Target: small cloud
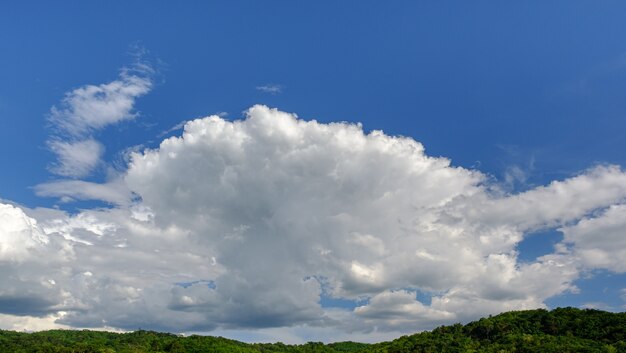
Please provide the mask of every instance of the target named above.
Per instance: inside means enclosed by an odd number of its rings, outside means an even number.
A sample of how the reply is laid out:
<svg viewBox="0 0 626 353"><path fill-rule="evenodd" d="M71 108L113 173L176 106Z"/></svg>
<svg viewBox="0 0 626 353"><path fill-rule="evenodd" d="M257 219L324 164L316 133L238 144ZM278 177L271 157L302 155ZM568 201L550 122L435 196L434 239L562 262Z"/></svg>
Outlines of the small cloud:
<svg viewBox="0 0 626 353"><path fill-rule="evenodd" d="M107 83L98 85L86 85L67 92L59 104L51 107L48 119L51 124L53 131L47 142L48 147L56 156L56 161L50 168L51 172L64 177L79 178L86 177L101 163L100 159L103 155L104 147L95 137L96 133L108 126L127 120L133 120L139 115L134 109L136 99L148 93L152 88L155 71L149 63L142 61L138 52L134 63L129 67L122 68L117 79Z"/></svg>
<svg viewBox="0 0 626 353"><path fill-rule="evenodd" d="M526 185L528 178L528 171L523 169L517 165L512 165L507 167L504 173L504 181L506 185L512 188L517 184Z"/></svg>
<svg viewBox="0 0 626 353"><path fill-rule="evenodd" d="M276 94L281 93L283 88L283 86L282 85L274 84L265 84L267 85L257 86L256 89L258 90L265 93Z"/></svg>
<svg viewBox="0 0 626 353"><path fill-rule="evenodd" d="M496 146L501 152L505 167L502 175L503 181L502 185L504 189L509 191L518 190L528 190L533 185L530 183L535 169L535 152L521 149L520 146L501 144Z"/></svg>
<svg viewBox="0 0 626 353"><path fill-rule="evenodd" d="M58 197L62 203L72 202L78 200L100 200L115 205L127 205L131 204L133 197L131 191L127 188L122 179L116 179L103 184L95 183L79 180L61 180L40 184L35 186L35 192L38 196L47 197Z"/></svg>
<svg viewBox="0 0 626 353"><path fill-rule="evenodd" d="M87 140L68 142L57 140L48 141L48 148L57 155L57 162L49 170L55 174L67 177L84 177L97 166L104 151L104 147L100 143L93 139L85 139Z"/></svg>
<svg viewBox="0 0 626 353"><path fill-rule="evenodd" d="M49 119L60 135L76 138L88 135L107 126L121 121L134 119L137 115L133 110L135 99L149 92L152 86L151 72L146 68L146 64L131 69L122 69L119 79L100 85L85 85L66 94L59 107L52 106Z"/></svg>

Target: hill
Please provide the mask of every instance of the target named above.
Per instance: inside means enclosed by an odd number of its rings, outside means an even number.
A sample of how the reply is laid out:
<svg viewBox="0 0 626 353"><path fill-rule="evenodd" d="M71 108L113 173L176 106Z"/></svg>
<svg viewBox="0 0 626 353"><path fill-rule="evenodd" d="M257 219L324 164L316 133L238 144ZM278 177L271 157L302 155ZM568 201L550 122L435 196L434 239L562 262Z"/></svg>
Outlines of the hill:
<svg viewBox="0 0 626 353"><path fill-rule="evenodd" d="M584 310L572 308L560 308L552 311L536 310L509 312L483 319L464 325L458 324L440 327L432 331L401 337L393 341L370 344L347 342L326 344L315 342L299 345L286 345L281 343L265 344L249 344L223 338L197 335L186 337L143 330L123 334L83 330L54 330L31 333L0 331L0 352L184 352L293 353L398 353L421 352L492 352L496 353L513 352L519 353L532 352L553 353L582 352L626 352L626 313L613 313L596 310Z"/></svg>

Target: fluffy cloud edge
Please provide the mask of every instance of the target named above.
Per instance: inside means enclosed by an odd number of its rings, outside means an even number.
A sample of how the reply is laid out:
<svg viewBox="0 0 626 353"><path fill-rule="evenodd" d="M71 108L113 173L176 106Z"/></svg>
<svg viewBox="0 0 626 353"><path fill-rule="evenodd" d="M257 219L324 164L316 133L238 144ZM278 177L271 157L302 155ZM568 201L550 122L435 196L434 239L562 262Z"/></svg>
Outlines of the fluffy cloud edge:
<svg viewBox="0 0 626 353"><path fill-rule="evenodd" d="M617 166L598 166L571 178L517 194L491 194L480 172L450 166L449 159L428 157L420 143L408 138L391 137L377 131L365 134L359 125L340 123L322 124L263 106L253 106L242 120L231 121L215 116L187 122L182 136L167 138L158 148L134 154L124 177L116 180L116 186L65 180L36 189L42 195L69 196L78 194L71 189L83 190L81 198L102 198L118 206L110 209L85 210L73 216L54 210L4 207L5 225L18 225L0 231L4 248L17 236L28 240L0 261L6 273L22 275L26 283L7 282L13 291L0 291L0 299L22 292L53 301L37 315L59 315L53 322L70 327L113 327L129 329L169 320L172 324L153 327L167 331L179 326L190 332L206 330L275 332L276 328L290 328L291 332L322 332L331 327L345 334L408 332L435 324L464 321L500 311L544 306L546 299L570 290L583 269L596 266L622 272L616 264L587 261L582 250L622 251L622 246L607 248L586 240L598 232L621 222L626 194L626 174ZM516 248L526 232L559 225L566 236L562 249L525 265L518 262ZM345 299L366 298L366 302L354 309L327 308L320 305L321 295ZM418 290L431 296L431 303L423 303L414 298ZM621 232L609 232L604 242L619 241ZM39 235L50 241L28 246ZM131 190L142 198L130 202L128 196ZM58 254L45 266L41 261L52 254Z"/></svg>

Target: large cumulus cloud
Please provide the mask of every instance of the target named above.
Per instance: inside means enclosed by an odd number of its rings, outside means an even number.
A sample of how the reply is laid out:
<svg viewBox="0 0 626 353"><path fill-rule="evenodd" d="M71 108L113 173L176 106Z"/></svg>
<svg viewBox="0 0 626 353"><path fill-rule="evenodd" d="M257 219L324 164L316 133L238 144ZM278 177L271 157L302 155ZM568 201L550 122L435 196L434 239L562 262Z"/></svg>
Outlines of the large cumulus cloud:
<svg viewBox="0 0 626 353"><path fill-rule="evenodd" d="M364 133L360 125L344 123L323 124L263 106L253 106L243 120L231 121L215 116L188 122L182 135L164 140L158 148L134 154L120 183L140 197L134 205L87 211L71 216L55 210L34 209L6 212L19 231L0 230L8 254L0 259L15 274L17 261L37 263L26 255L34 251L65 252L37 277L24 280L35 288L31 297L52 300L39 315L55 315L57 323L79 327L153 328L177 331L232 330L286 327L332 328L337 332L408 332L506 310L544 306L544 300L570 290L584 268L602 268L623 273L624 268L610 256L624 253L622 216L626 194L626 174L617 166L598 166L571 178L517 194L508 194L488 182L488 178L478 171L451 166L449 159L429 157L421 144L409 138L387 136L379 131ZM519 262L517 248L527 232L560 226L566 237L554 252L531 262ZM355 308L330 308L320 303L334 300L355 302ZM15 236L30 240L14 245Z"/></svg>

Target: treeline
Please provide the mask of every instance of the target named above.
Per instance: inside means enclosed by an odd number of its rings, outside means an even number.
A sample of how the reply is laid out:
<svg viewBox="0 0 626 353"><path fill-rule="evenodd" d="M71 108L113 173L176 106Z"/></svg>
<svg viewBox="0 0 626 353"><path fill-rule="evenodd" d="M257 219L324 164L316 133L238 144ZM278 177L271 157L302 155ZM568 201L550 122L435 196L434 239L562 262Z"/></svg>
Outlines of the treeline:
<svg viewBox="0 0 626 353"><path fill-rule="evenodd" d="M510 312L487 318L464 325L442 326L432 331L402 337L393 341L376 344L367 348L367 352L395 353L406 352L475 352L502 353L506 352L527 353L546 353L595 352L626 353L626 313L613 313L590 309L560 308L552 311L542 310L534 310Z"/></svg>
<svg viewBox="0 0 626 353"><path fill-rule="evenodd" d="M572 308L560 308L552 311L536 310L510 312L487 318L464 325L458 324L440 327L432 331L401 337L393 341L374 344L347 342L327 344L312 342L301 345L288 345L280 343L266 344L248 344L219 337L193 335L187 337L142 330L123 334L83 330L55 330L32 333L25 333L0 330L0 352L203 352L274 353L399 353L421 352L428 353L453 352L491 352L496 353L513 352L520 353L533 352L550 353L587 352L626 352L626 313L613 313L596 310L584 310Z"/></svg>

